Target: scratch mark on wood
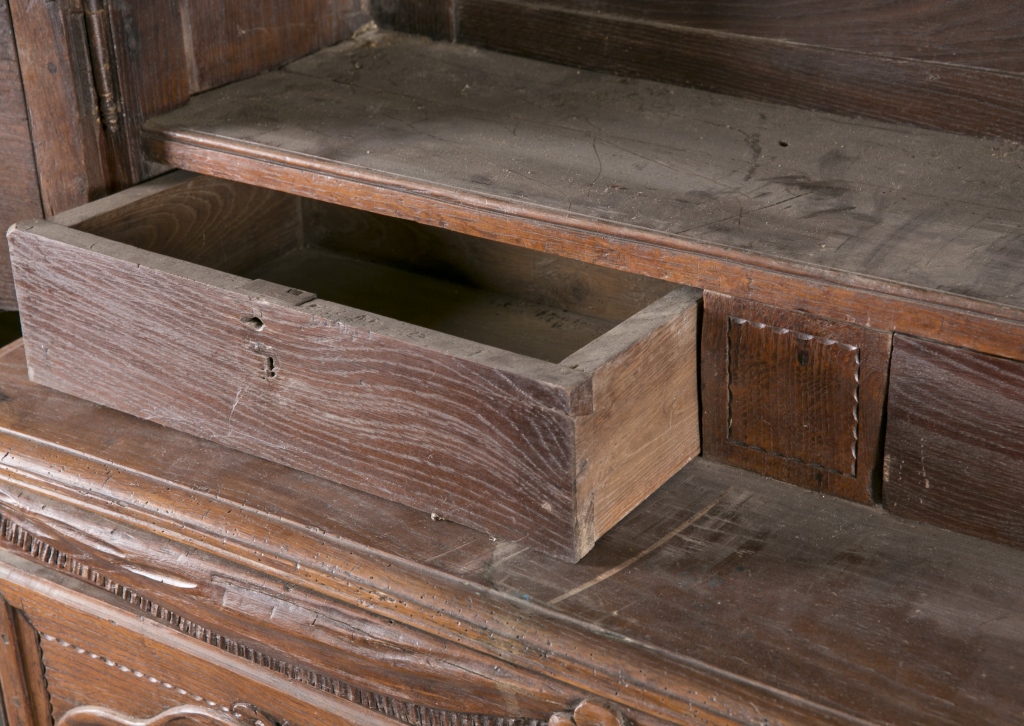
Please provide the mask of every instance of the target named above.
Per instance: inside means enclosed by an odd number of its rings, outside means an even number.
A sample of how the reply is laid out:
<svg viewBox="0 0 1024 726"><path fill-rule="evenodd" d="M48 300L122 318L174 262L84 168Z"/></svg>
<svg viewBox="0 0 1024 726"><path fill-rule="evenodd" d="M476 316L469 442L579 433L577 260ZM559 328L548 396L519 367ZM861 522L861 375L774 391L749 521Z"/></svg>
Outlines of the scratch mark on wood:
<svg viewBox="0 0 1024 726"><path fill-rule="evenodd" d="M610 578L631 566L663 546L671 540L705 516L715 507L723 501L730 492L727 490L707 506L679 525L669 533L647 548L633 557L575 588L548 601L547 605L555 605L588 589Z"/></svg>

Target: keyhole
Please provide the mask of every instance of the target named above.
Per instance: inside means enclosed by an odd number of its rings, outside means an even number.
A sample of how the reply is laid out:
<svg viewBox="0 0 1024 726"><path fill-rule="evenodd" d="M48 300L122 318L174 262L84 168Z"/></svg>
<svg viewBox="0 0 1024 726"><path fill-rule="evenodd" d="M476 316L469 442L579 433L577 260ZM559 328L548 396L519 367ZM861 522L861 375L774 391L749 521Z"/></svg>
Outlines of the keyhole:
<svg viewBox="0 0 1024 726"><path fill-rule="evenodd" d="M277 370L275 366L275 362L273 357L267 357L265 364L265 372L267 378L274 378L277 374Z"/></svg>

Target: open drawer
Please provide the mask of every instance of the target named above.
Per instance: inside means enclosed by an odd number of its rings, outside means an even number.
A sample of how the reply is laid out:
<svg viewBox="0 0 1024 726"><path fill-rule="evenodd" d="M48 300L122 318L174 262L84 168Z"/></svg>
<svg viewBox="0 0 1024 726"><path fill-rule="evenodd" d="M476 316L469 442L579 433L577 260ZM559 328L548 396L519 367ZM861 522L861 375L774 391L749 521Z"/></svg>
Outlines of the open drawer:
<svg viewBox="0 0 1024 726"><path fill-rule="evenodd" d="M573 561L699 451L696 361L699 291L537 252L237 183L178 172L51 219L16 225L8 232L31 377L36 382L297 468Z"/></svg>

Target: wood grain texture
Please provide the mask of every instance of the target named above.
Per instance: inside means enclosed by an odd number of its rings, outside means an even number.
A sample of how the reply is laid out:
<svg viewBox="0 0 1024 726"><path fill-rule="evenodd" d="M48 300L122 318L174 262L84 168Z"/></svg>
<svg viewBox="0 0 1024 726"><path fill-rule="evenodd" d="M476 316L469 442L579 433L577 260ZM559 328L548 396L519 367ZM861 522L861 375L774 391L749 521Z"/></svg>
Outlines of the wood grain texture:
<svg viewBox="0 0 1024 726"><path fill-rule="evenodd" d="M151 567L189 582L189 562L212 555L363 612L460 645L615 704L634 723L814 723L1013 723L1024 708L1016 681L1021 659L1024 552L916 523L698 458L603 539L583 562L568 566L509 541L496 541L451 522L433 521L419 512L164 428L27 382L20 343L0 357L0 445L6 453L0 476L9 485L65 501L69 511L90 512L177 545L168 550L142 545ZM43 545L32 558L44 563L48 549ZM163 592L186 591L148 580ZM134 614L131 627L149 627ZM179 545L193 554L182 560Z"/></svg>
<svg viewBox="0 0 1024 726"><path fill-rule="evenodd" d="M42 216L38 179L19 66L8 0L0 0L0 168L5 169L0 181L0 228L5 229L18 220ZM0 244L0 310L17 310L17 302L6 244Z"/></svg>
<svg viewBox="0 0 1024 726"><path fill-rule="evenodd" d="M886 506L896 514L1004 544L1024 548L1024 483L1021 477L1021 463L1024 458L1024 400L1021 395L1024 367L1018 363L904 336L897 336L893 350L886 439L884 497Z"/></svg>
<svg viewBox="0 0 1024 726"><path fill-rule="evenodd" d="M673 283L585 263L572 259L410 222L338 205L302 199L302 215L306 244L407 271L519 298L543 306L551 306L617 323L630 317L676 288Z"/></svg>
<svg viewBox="0 0 1024 726"><path fill-rule="evenodd" d="M211 280L202 267L179 267L131 248L116 249L107 243L101 254L83 254L100 239L83 236L81 247L45 241L60 234L56 229L11 238L17 243L14 263L22 300L22 327L32 344L31 367L37 381L143 417L363 488L512 539L527 537L549 551L576 552L572 487L575 474L572 401L587 384L584 374L523 358L519 374L487 365L497 352L519 362L510 354L398 323L320 300L295 309L251 298L239 289L245 280ZM180 325L187 324L189 357L201 362L186 379L167 375L166 363L181 355ZM69 324L87 310L100 327L87 345L66 346ZM40 264L48 260L76 273L59 295ZM145 307L123 306L124 289L144 290ZM262 321L257 331L246 322L251 319ZM124 379L137 381L126 390Z"/></svg>
<svg viewBox="0 0 1024 726"><path fill-rule="evenodd" d="M232 274L246 272L303 243L302 224L298 200L290 195L176 171L148 185L143 185L116 197L109 197L53 217L54 223L66 225L151 252L219 269Z"/></svg>
<svg viewBox="0 0 1024 726"><path fill-rule="evenodd" d="M696 300L693 292L667 296L616 328L612 322L584 330L582 357L549 362L403 322L378 316L392 309L365 311L320 299L293 307L247 289L248 280L40 221L11 237L20 242L19 279L34 379L86 398L379 494L510 539L520 539L557 556L579 560L595 540L593 493L599 490L617 503L602 510L599 529L606 529L698 452L695 377ZM114 199L62 218L98 232L108 222L115 232L154 246L153 229L167 228L158 242L166 252L167 240L184 239L174 255L230 259L216 243L193 246L197 207L213 239L221 222L232 228L229 240L250 238L247 255L291 241L264 222L268 217L291 232L297 225L258 198L257 214L238 217L224 182L185 178L156 185L160 193L129 192L122 210ZM604 456L632 463L628 476L601 465L586 479L583 452L609 437L608 422L617 427L643 429ZM563 338L574 316L524 307L528 332ZM191 367L186 381L167 375L167 362L183 352L203 365ZM87 318L98 326L90 344L68 345L70 328ZM600 398L594 399L593 380L607 364L636 372L635 376L604 373ZM157 205L166 197L167 209L141 226L132 220ZM247 209L262 192L243 186L236 199ZM506 301L485 315L496 325L509 320ZM658 381L679 389L669 400L645 387ZM125 289L136 290L144 304L124 306ZM609 410L628 397L636 398L619 414ZM297 280L267 275L270 280L296 287ZM441 316L464 321L442 305ZM652 381L639 382L649 369ZM256 223L257 237L245 222Z"/></svg>
<svg viewBox="0 0 1024 726"><path fill-rule="evenodd" d="M969 14L954 0L912 0L908 2L880 4L866 0L836 4L812 0L771 0L755 3L744 0L721 0L713 4L690 0L556 0L545 5L576 12L593 13L625 19L681 26L872 54L890 58L909 58L985 68L1010 72L1024 72L1024 54L1021 49L1024 38L1024 10L1011 0L988 0L974 4Z"/></svg>
<svg viewBox="0 0 1024 726"><path fill-rule="evenodd" d="M929 128L1024 140L1019 100L1024 80L1024 56L1019 49L1024 32L1024 15L1013 1L985 2L968 18L951 3L847 4L840 6L809 0L756 4L737 2L701 6L697 3L568 1L541 3L518 0L457 0L457 39L462 42L566 64L693 86L707 90L850 115L910 123Z"/></svg>
<svg viewBox="0 0 1024 726"><path fill-rule="evenodd" d="M277 72L193 99L189 106L152 122L147 136L150 152L161 162L468 233L885 330L895 329L1018 358L1024 357L1017 249L1023 222L1017 203L1021 181L1018 146L869 123L857 124L826 116L709 95L645 81L625 80L426 40L384 35L319 53ZM939 255L934 240L946 240Z"/></svg>
<svg viewBox="0 0 1024 726"><path fill-rule="evenodd" d="M577 436L577 458L583 468L577 479L577 507L580 512L592 511L592 521L581 518L581 528L592 527L588 537L597 540L700 452L697 382L697 338L700 291L683 287L663 297L589 345L567 358L562 364L593 373L594 413L580 420Z"/></svg>
<svg viewBox="0 0 1024 726"><path fill-rule="evenodd" d="M78 206L107 191L131 183L123 174L123 159L115 151L117 142L105 136L96 104L83 11L80 6L65 7L65 3L39 3L18 1L10 4L35 154L43 212L48 216Z"/></svg>
<svg viewBox="0 0 1024 726"><path fill-rule="evenodd" d="M2 654L0 658L0 686L3 690L4 723L10 726L48 726L52 723L49 698L42 661L39 636L23 611L12 608L0 597L0 640L2 644Z"/></svg>
<svg viewBox="0 0 1024 726"><path fill-rule="evenodd" d="M515 295L505 295L350 257L314 248L303 248L294 250L266 264L247 271L247 276L314 293L318 298L461 338L556 364L615 327L613 322L549 306L534 304Z"/></svg>
<svg viewBox="0 0 1024 726"><path fill-rule="evenodd" d="M167 170L163 166L150 163L139 150L142 121L153 115L166 112L187 102L190 90L190 67L186 44L182 13L187 12L188 3L174 0L106 0L107 21L111 41L112 73L120 112L117 131L105 128L105 136L112 146L105 156L118 165L119 177L102 192L109 193L141 182Z"/></svg>
<svg viewBox="0 0 1024 726"><path fill-rule="evenodd" d="M187 4L189 48L194 66L192 92L196 93L257 74L348 38L371 19L361 3L351 0L249 0L245 2L217 3L189 0Z"/></svg>
<svg viewBox="0 0 1024 726"><path fill-rule="evenodd" d="M881 473L881 435L891 335L707 292L702 330L701 365L704 452L707 456L789 482L864 503L875 502Z"/></svg>

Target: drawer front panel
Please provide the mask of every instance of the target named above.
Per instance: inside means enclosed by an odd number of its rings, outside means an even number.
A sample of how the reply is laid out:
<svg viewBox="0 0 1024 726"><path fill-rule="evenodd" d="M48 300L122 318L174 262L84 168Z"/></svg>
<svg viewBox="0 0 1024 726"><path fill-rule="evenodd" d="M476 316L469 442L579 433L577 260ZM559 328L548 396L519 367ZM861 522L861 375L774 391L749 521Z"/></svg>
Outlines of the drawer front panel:
<svg viewBox="0 0 1024 726"><path fill-rule="evenodd" d="M896 514L1008 545L1024 548L1024 364L906 336L896 336L892 362L886 441L884 495L885 505Z"/></svg>
<svg viewBox="0 0 1024 726"><path fill-rule="evenodd" d="M706 291L704 324L702 329L703 441L706 456L808 488L865 503L875 501L887 370L891 336L886 333Z"/></svg>

